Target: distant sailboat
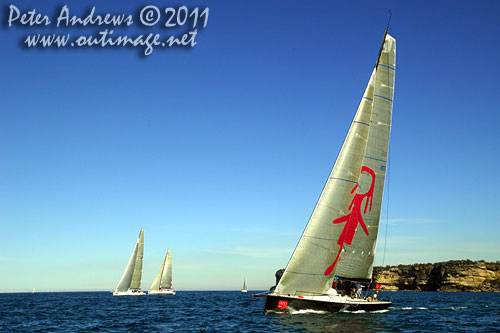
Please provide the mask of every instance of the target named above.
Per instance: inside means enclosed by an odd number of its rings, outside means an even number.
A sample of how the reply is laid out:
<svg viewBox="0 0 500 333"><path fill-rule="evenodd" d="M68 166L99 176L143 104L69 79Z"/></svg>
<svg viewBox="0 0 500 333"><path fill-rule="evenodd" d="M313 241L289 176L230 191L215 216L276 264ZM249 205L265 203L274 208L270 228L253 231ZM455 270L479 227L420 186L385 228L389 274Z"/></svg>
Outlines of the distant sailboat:
<svg viewBox="0 0 500 333"><path fill-rule="evenodd" d="M124 272L113 294L114 296L131 295L133 296L138 295L146 295L140 289L142 273L143 260L144 246L144 231L145 230L141 229L140 234L131 256Z"/></svg>
<svg viewBox="0 0 500 333"><path fill-rule="evenodd" d="M154 280L147 294L154 295L174 295L177 293L172 288L172 264L171 253L170 249L168 249L165 257L159 271Z"/></svg>
<svg viewBox="0 0 500 333"><path fill-rule="evenodd" d="M243 293L246 293L248 291L247 288L247 279L245 278L243 283L243 287L240 291Z"/></svg>
<svg viewBox="0 0 500 333"><path fill-rule="evenodd" d="M393 303L387 301L377 300L376 297L361 298L362 284L368 285L371 281L386 170L391 125L395 70L396 41L386 30L376 63L357 111L336 161L305 229L274 291L266 296L264 312L292 312L296 310L318 310L330 312L363 310L370 311L386 309Z"/></svg>

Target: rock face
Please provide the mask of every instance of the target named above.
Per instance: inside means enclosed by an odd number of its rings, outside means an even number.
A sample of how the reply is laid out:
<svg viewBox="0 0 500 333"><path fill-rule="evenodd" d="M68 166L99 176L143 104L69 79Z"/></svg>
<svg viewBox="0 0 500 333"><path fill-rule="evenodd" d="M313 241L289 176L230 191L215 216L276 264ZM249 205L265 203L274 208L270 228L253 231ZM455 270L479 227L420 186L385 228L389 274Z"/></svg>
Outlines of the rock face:
<svg viewBox="0 0 500 333"><path fill-rule="evenodd" d="M373 276L373 280L381 285L381 290L403 290L426 291L466 291L489 292L500 292L500 262L490 263L483 261L456 260L446 262L379 267L374 267Z"/></svg>

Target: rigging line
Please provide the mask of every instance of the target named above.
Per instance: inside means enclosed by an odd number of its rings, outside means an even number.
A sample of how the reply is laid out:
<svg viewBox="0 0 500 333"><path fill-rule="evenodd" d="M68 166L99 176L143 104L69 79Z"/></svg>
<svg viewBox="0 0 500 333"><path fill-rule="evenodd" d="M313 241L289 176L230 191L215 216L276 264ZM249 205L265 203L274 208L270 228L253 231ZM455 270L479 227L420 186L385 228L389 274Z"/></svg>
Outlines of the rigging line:
<svg viewBox="0 0 500 333"><path fill-rule="evenodd" d="M390 148L388 145L387 164L387 169L386 173L387 183L387 194L386 215L386 225L385 232L384 247L382 263L382 267L384 267L385 261L386 250L387 242L388 228L389 210L390 188ZM388 85L390 84L391 74L390 76L389 71L387 71L387 81ZM389 10L391 16L390 16L387 29L388 30L390 19L392 16L392 12L393 11ZM394 80L392 83L392 87L394 88ZM392 123L392 114L391 116L391 125ZM394 99L394 97L392 94L392 98Z"/></svg>
<svg viewBox="0 0 500 333"><path fill-rule="evenodd" d="M386 248L387 243L388 227L389 209L390 179L390 151L389 149L388 156L388 160L387 167L388 165L387 172L387 195L386 216L386 225L385 232L384 247L382 263L382 267L384 267L385 262Z"/></svg>

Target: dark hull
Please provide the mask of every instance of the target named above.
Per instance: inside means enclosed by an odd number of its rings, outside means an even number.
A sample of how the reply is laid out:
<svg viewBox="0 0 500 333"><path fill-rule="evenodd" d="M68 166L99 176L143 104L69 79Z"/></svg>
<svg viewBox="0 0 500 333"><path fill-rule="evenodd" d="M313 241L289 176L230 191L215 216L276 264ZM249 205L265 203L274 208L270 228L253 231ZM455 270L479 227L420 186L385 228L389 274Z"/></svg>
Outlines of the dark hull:
<svg viewBox="0 0 500 333"><path fill-rule="evenodd" d="M375 311L387 309L393 302L381 301L365 302L357 304L350 304L335 302L331 302L303 299L299 299L292 297L285 297L281 296L267 295L264 309L264 313L288 313L292 311L309 310L330 312L331 313L342 311L357 311L361 310L368 311Z"/></svg>

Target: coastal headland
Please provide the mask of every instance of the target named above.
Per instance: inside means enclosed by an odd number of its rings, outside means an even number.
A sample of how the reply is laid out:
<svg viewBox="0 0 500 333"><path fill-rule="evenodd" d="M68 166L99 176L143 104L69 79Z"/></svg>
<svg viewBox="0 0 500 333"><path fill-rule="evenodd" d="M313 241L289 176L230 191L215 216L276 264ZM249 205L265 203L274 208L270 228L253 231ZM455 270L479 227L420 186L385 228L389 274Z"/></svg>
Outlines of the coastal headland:
<svg viewBox="0 0 500 333"><path fill-rule="evenodd" d="M381 267L379 266L374 267L373 276L373 280L380 284L380 290L423 291L460 291L483 292L500 292L500 261L494 262L463 260L453 260L444 262L402 265Z"/></svg>

